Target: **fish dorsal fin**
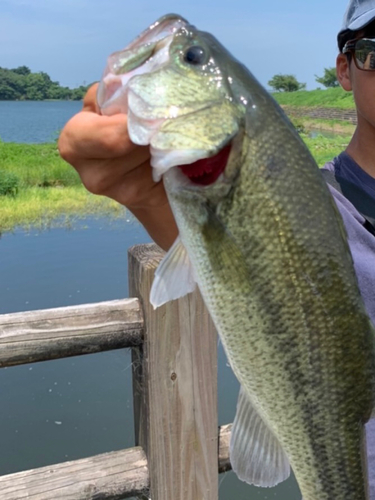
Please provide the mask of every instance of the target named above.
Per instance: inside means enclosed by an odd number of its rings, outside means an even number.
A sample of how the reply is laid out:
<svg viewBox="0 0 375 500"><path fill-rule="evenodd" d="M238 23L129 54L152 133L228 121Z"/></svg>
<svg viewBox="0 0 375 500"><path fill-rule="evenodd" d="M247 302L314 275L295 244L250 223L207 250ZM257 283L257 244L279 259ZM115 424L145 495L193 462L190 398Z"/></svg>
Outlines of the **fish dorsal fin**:
<svg viewBox="0 0 375 500"><path fill-rule="evenodd" d="M230 459L232 468L238 477L243 481L256 486L267 487L271 487L287 479L290 474L290 467L288 459L278 440L274 434L263 420L252 404L249 397L241 386L237 407L236 415L233 425L230 443Z"/></svg>
<svg viewBox="0 0 375 500"><path fill-rule="evenodd" d="M169 301L177 299L195 290L196 284L192 265L185 248L181 241L180 237L178 237L159 265L156 271L150 294L150 301L155 309Z"/></svg>

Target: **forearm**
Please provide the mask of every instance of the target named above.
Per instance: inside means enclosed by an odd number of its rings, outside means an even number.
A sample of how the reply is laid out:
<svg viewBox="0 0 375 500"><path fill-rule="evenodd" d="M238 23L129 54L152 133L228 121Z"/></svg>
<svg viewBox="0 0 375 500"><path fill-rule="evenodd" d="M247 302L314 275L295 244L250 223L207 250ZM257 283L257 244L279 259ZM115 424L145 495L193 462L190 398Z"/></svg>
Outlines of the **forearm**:
<svg viewBox="0 0 375 500"><path fill-rule="evenodd" d="M178 230L171 210L168 204L163 206L144 209L144 208L129 209L145 228L151 237L163 250L167 251L171 247L178 235Z"/></svg>

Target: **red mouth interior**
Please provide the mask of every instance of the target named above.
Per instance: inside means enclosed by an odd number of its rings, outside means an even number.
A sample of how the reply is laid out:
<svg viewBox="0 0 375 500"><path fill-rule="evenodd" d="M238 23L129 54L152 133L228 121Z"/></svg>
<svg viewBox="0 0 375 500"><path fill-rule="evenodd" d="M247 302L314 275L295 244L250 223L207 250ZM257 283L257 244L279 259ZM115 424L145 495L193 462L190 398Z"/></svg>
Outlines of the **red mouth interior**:
<svg viewBox="0 0 375 500"><path fill-rule="evenodd" d="M179 166L182 171L193 183L201 185L209 185L216 181L219 176L225 169L228 159L231 147L230 143L214 156L202 159L190 164Z"/></svg>

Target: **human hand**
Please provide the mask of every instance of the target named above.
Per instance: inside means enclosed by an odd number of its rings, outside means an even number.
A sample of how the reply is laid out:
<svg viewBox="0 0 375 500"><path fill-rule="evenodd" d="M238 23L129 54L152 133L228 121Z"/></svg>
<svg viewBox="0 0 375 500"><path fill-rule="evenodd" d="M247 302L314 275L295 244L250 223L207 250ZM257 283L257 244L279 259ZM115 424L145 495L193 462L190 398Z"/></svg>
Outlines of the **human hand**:
<svg viewBox="0 0 375 500"><path fill-rule="evenodd" d="M111 116L102 116L97 105L96 96L98 84L94 84L88 91L83 102L83 110L73 117L65 126L61 133L58 143L60 155L77 170L86 189L95 194L104 195L113 199L125 206L136 216L157 244L166 250L170 247L177 236L178 232L167 198L162 182L155 183L152 178L152 169L150 165L150 155L149 148L137 146L130 141L127 128L127 117L124 113Z"/></svg>

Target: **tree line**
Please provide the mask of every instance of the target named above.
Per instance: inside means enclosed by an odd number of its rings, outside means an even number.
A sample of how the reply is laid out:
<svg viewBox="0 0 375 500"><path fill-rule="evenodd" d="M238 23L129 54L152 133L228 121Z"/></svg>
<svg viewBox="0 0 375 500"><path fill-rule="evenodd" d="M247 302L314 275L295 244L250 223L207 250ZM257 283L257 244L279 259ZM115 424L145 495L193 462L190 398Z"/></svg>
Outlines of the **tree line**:
<svg viewBox="0 0 375 500"><path fill-rule="evenodd" d="M59 82L51 80L50 76L44 72L38 72L34 73L26 66L21 66L13 69L8 69L0 67L0 100L44 100L48 99L59 100L82 100L87 90L88 86L83 86L73 89L66 87L60 86Z"/></svg>
<svg viewBox="0 0 375 500"><path fill-rule="evenodd" d="M278 91L292 92L305 89L306 85L307 84L298 82L298 81L294 75L289 75L277 74L272 77L268 84L273 90ZM315 74L315 80L327 88L335 87L339 86L336 73L336 68L332 67L333 68L324 68L324 74L320 77Z"/></svg>
<svg viewBox="0 0 375 500"><path fill-rule="evenodd" d="M82 85L74 89L67 87L60 86L59 82L51 80L50 76L44 72L38 72L34 73L26 66L22 66L12 69L8 69L0 67L0 100L44 100L48 99L59 100L82 100L89 86ZM268 83L273 90L290 92L300 90L305 88L306 84L298 82L294 75L285 75L279 74L274 76ZM337 80L335 68L324 68L324 75L320 77L316 76L316 81L326 87L335 87L339 85Z"/></svg>

